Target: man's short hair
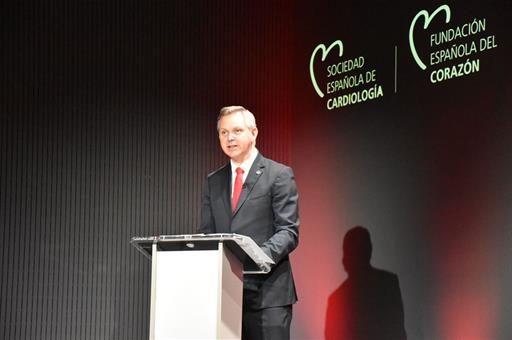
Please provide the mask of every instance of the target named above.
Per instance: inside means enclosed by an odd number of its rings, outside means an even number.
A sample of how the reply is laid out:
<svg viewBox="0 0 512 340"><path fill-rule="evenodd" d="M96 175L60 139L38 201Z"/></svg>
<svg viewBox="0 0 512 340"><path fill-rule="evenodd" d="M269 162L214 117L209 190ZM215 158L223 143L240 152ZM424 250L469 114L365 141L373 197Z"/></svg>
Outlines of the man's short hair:
<svg viewBox="0 0 512 340"><path fill-rule="evenodd" d="M221 108L217 119L217 130L219 130L219 123L221 118L225 116L239 112L241 112L244 118L244 121L247 127L250 129L256 128L256 121L254 115L248 110L242 106L229 106Z"/></svg>

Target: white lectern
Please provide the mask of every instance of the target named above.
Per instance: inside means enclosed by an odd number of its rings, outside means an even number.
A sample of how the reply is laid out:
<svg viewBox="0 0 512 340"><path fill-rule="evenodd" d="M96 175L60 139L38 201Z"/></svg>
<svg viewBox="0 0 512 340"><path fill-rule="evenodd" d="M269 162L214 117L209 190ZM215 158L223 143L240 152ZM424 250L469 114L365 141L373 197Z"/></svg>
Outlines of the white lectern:
<svg viewBox="0 0 512 340"><path fill-rule="evenodd" d="M234 234L194 234L192 235L173 235L132 238L131 243L146 256L152 259L150 327L150 340L185 339L241 339L243 273L268 273L273 262L250 237Z"/></svg>

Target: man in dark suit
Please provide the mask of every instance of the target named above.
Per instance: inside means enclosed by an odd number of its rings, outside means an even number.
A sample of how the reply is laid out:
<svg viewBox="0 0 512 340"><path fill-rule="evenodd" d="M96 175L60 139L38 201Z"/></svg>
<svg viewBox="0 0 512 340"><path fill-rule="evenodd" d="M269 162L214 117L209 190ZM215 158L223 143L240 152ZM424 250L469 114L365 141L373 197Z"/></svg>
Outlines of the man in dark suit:
<svg viewBox="0 0 512 340"><path fill-rule="evenodd" d="M242 338L247 340L268 339L289 339L292 314L292 306L297 300L296 292L288 254L295 249L298 243L299 216L298 211L298 195L292 169L262 156L255 147L258 132L253 114L241 106L229 106L221 109L217 123L217 127L221 148L230 159L228 164L208 175L203 191L200 233L235 233L251 237L275 263L270 273L261 275L244 275Z"/></svg>

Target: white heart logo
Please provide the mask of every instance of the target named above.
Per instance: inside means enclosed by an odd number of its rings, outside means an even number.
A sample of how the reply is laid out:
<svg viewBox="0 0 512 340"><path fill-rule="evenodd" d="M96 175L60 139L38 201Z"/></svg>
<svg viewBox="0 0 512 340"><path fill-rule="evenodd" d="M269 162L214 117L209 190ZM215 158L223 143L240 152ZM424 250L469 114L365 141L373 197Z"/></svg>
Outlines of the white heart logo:
<svg viewBox="0 0 512 340"><path fill-rule="evenodd" d="M310 75L312 83L318 95L322 98L324 97L324 93L320 89L317 83L316 78L314 72L314 64L315 56L320 49L322 52L321 60L324 61L331 50L337 45L339 49L339 57L343 56L343 43L339 40L334 41L328 48L323 44L319 44L314 50L311 56L310 61L309 70L310 68Z"/></svg>
<svg viewBox="0 0 512 340"><path fill-rule="evenodd" d="M418 12L411 23L409 31L409 41L411 52L416 62L422 70L426 70L426 66L418 55L415 45L414 40L414 29L417 21L422 15L425 20L423 27L426 30L432 20L439 12L444 11L446 14L445 23L449 22L451 18L451 13L450 9L448 5L441 5L430 15L426 10L422 10Z"/></svg>

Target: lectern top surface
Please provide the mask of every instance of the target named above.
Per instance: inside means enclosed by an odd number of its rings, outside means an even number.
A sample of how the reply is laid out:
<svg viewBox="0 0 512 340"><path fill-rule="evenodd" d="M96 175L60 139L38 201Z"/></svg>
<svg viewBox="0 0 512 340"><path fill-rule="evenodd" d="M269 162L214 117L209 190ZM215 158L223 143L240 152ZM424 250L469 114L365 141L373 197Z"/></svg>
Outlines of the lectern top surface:
<svg viewBox="0 0 512 340"><path fill-rule="evenodd" d="M214 234L195 234L173 235L165 235L142 237L133 237L130 243L148 258L151 258L153 244L157 244L159 250L169 251L176 250L184 251L187 250L207 250L218 249L218 242L226 242L227 247L239 257L244 262L245 273L268 273L274 261L264 253L262 249L248 236L230 233L218 233Z"/></svg>

